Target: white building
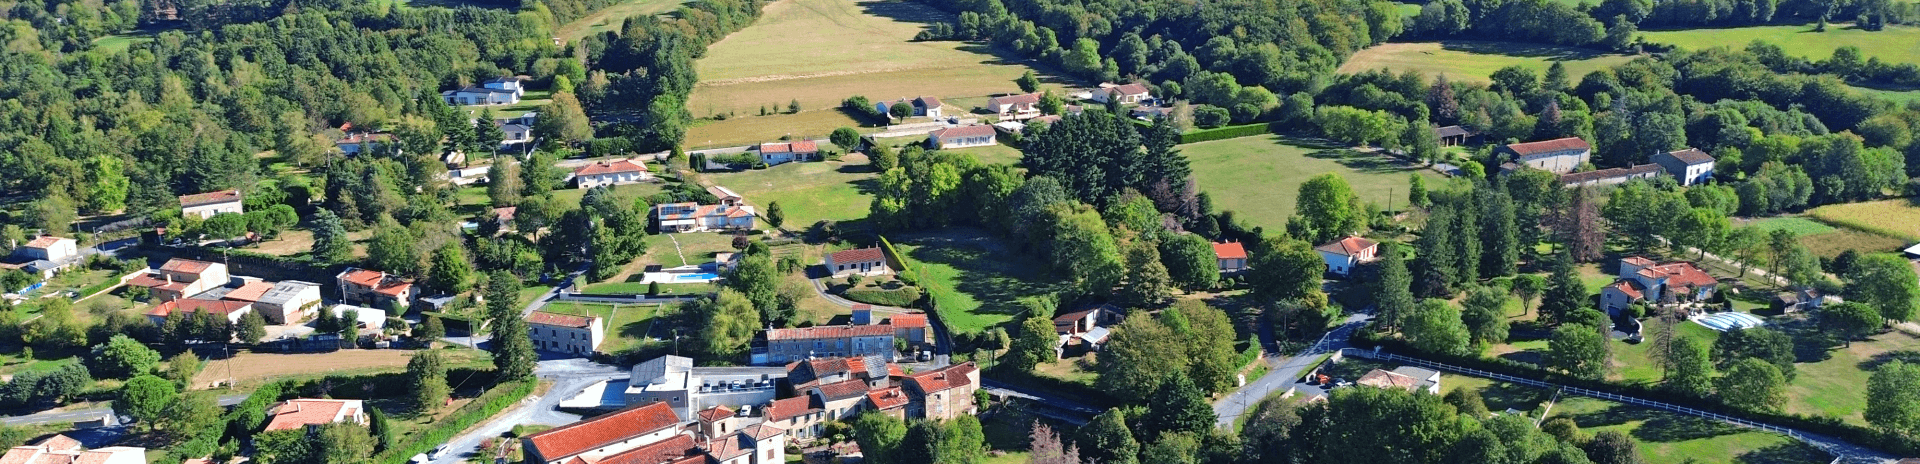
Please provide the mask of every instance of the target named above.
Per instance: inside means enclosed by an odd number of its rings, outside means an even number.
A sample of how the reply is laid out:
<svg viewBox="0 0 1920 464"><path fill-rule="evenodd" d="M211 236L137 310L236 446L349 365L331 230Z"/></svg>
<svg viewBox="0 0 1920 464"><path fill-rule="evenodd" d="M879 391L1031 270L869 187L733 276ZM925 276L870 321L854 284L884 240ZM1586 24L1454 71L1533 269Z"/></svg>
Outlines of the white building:
<svg viewBox="0 0 1920 464"><path fill-rule="evenodd" d="M314 315L321 304L320 284L301 281L281 281L275 283L254 301L254 310L260 311L264 319L273 324L284 324L293 323Z"/></svg>
<svg viewBox="0 0 1920 464"><path fill-rule="evenodd" d="M589 189L600 186L606 186L630 184L648 181L651 177L648 169L644 164L625 159L619 160L598 162L575 169L574 176L577 186L582 189Z"/></svg>
<svg viewBox="0 0 1920 464"><path fill-rule="evenodd" d="M879 247L869 247L835 252L827 255L824 260L827 270L835 277L843 277L851 275L883 275L892 272L887 264L885 255Z"/></svg>
<svg viewBox="0 0 1920 464"><path fill-rule="evenodd" d="M605 337L602 318L596 317L567 315L540 311L534 311L527 318L530 328L530 336L536 349L572 354L592 354Z"/></svg>
<svg viewBox="0 0 1920 464"><path fill-rule="evenodd" d="M816 142L809 140L800 140L783 143L763 143L758 146L758 151L763 162L768 165L776 165L789 162L813 160L818 158L818 147Z"/></svg>
<svg viewBox="0 0 1920 464"><path fill-rule="evenodd" d="M62 261L77 255L77 240L47 235L35 238L16 250L16 254L29 259L52 261Z"/></svg>
<svg viewBox="0 0 1920 464"><path fill-rule="evenodd" d="M1687 186L1705 182L1712 178L1716 160L1705 152L1697 148L1690 148L1683 150L1653 154L1649 160L1661 166L1668 173L1676 178L1680 185Z"/></svg>
<svg viewBox="0 0 1920 464"><path fill-rule="evenodd" d="M301 398L286 401L269 411L270 418L264 431L293 430L335 423L350 423L364 425L368 425L368 417L363 401L355 399L313 399Z"/></svg>
<svg viewBox="0 0 1920 464"><path fill-rule="evenodd" d="M675 233L711 230L752 230L755 226L756 211L752 206L700 205L695 202L659 204L655 208L660 230L665 233Z"/></svg>
<svg viewBox="0 0 1920 464"><path fill-rule="evenodd" d="M343 304L337 304L329 309L333 316L345 319L347 311L354 311L355 319L361 328L374 331L383 330L387 319L387 314L384 310L359 306Z"/></svg>
<svg viewBox="0 0 1920 464"><path fill-rule="evenodd" d="M240 214L244 212L242 191L236 190L226 190L192 195L179 196L183 217L192 217L204 220L218 214Z"/></svg>
<svg viewBox="0 0 1920 464"><path fill-rule="evenodd" d="M1101 88L1092 91L1089 96L1094 101L1104 103L1115 100L1122 104L1138 104L1143 101L1151 98L1150 90L1144 85L1133 83L1119 85L1103 84Z"/></svg>
<svg viewBox="0 0 1920 464"><path fill-rule="evenodd" d="M1321 255L1328 267L1327 272L1342 276L1347 276L1359 265L1374 260L1378 247L1378 243L1370 240L1358 237L1347 237L1337 241L1316 247L1316 251Z"/></svg>
<svg viewBox="0 0 1920 464"><path fill-rule="evenodd" d="M950 149L987 146L995 144L996 131L992 125L976 125L972 126L953 127L940 129L930 132L928 138L928 146L937 149Z"/></svg>

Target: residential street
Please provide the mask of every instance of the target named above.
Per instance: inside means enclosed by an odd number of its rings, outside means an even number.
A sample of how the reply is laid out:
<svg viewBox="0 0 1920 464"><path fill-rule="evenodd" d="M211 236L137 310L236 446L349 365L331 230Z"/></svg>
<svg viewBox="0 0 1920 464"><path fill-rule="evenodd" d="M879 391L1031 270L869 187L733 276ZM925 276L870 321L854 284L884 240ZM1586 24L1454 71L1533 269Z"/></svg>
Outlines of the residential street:
<svg viewBox="0 0 1920 464"><path fill-rule="evenodd" d="M1217 418L1216 426L1220 428L1231 428L1239 417L1250 412L1260 400L1274 392L1285 388L1301 376L1320 354L1332 352L1348 346L1347 341L1353 332L1372 319L1370 314L1361 313L1349 316L1340 326L1328 332L1318 343L1290 357L1275 359L1270 359L1268 373L1220 399L1214 403L1214 412Z"/></svg>
<svg viewBox="0 0 1920 464"><path fill-rule="evenodd" d="M570 358L541 361L534 372L538 378L555 382L545 395L526 398L520 405L499 414L468 432L451 439L447 444L447 453L430 464L454 464L467 461L477 452L479 444L485 438L502 436L517 425L564 425L580 420L579 416L556 411L556 406L562 401L575 395L596 382L629 377L628 373L619 367L594 363L584 359Z"/></svg>

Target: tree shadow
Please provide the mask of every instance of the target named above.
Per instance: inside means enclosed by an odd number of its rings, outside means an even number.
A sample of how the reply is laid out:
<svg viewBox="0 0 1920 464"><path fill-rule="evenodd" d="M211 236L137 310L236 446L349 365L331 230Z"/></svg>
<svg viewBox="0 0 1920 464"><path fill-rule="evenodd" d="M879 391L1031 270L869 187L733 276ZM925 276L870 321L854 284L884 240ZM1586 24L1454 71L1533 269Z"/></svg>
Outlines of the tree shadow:
<svg viewBox="0 0 1920 464"><path fill-rule="evenodd" d="M1739 454L1733 461L1742 464L1791 464L1824 463L1828 462L1834 458L1825 452L1804 442L1790 441Z"/></svg>
<svg viewBox="0 0 1920 464"><path fill-rule="evenodd" d="M1529 364L1538 366L1544 364L1544 357L1543 353L1532 350L1520 351L1502 354L1497 357L1511 361Z"/></svg>
<svg viewBox="0 0 1920 464"><path fill-rule="evenodd" d="M1568 416L1574 420L1581 428L1589 428L1623 424L1634 421L1647 421L1665 414L1649 409L1616 404L1604 410Z"/></svg>
<svg viewBox="0 0 1920 464"><path fill-rule="evenodd" d="M1866 360L1858 363L1859 369L1867 371L1877 370L1880 366L1892 361L1898 360L1910 364L1920 364L1920 351L1910 350L1901 350L1877 354Z"/></svg>
<svg viewBox="0 0 1920 464"><path fill-rule="evenodd" d="M1727 423L1701 418L1671 414L1662 414L1649 418L1632 432L1637 439L1648 442L1672 442L1710 438L1718 436L1740 433L1742 429Z"/></svg>
<svg viewBox="0 0 1920 464"><path fill-rule="evenodd" d="M1398 159L1379 153L1364 153L1349 149L1327 149L1307 153L1306 157L1333 161L1353 170L1371 173L1390 173L1406 171L1414 167Z"/></svg>
<svg viewBox="0 0 1920 464"><path fill-rule="evenodd" d="M1507 409L1526 410L1532 409L1547 399L1548 391L1535 388L1506 383L1496 383L1480 390L1479 392L1486 407L1493 411L1503 411Z"/></svg>
<svg viewBox="0 0 1920 464"><path fill-rule="evenodd" d="M1508 42L1471 41L1465 40L1450 40L1441 42L1442 49L1471 53L1509 55L1542 58L1553 61L1574 60L1581 60L1613 55L1598 50L1550 45Z"/></svg>

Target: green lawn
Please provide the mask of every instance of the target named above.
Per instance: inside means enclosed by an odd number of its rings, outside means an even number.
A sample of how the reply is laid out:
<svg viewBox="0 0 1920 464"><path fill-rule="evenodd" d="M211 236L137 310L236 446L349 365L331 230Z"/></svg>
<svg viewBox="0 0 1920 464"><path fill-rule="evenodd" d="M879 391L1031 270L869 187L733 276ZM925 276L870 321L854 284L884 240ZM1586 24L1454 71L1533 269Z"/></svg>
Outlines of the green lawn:
<svg viewBox="0 0 1920 464"><path fill-rule="evenodd" d="M639 261L645 263L658 264L664 267L676 267L712 263L715 253L736 251L732 248L732 235L717 233L703 233L661 234L651 235L646 238L647 250Z"/></svg>
<svg viewBox="0 0 1920 464"><path fill-rule="evenodd" d="M1776 230L1786 230L1800 237L1831 232L1836 229L1820 222L1802 217L1775 217L1765 219L1739 222L1737 226L1756 228L1763 234L1769 234Z"/></svg>
<svg viewBox="0 0 1920 464"><path fill-rule="evenodd" d="M1814 60L1823 60L1831 56L1835 49L1842 46L1860 47L1864 59L1876 57L1886 62L1920 64L1920 48L1913 45L1920 42L1920 27L1902 26L1887 26L1883 31L1868 31L1831 23L1825 33L1813 32L1813 24L1793 26L1765 26L1642 32L1642 40L1653 43L1669 44L1688 49L1698 49L1724 46L1739 49L1758 39L1781 46L1786 53Z"/></svg>
<svg viewBox="0 0 1920 464"><path fill-rule="evenodd" d="M1542 74L1555 61L1563 62L1571 76L1583 76L1589 72L1631 61L1631 56L1597 52L1592 49L1521 43L1455 40L1441 42L1387 43L1363 49L1352 56L1339 68L1339 72L1349 74L1372 69L1387 69L1397 73L1410 70L1417 71L1429 77L1445 73L1450 80L1488 84L1492 72L1507 66L1521 66Z"/></svg>
<svg viewBox="0 0 1920 464"><path fill-rule="evenodd" d="M725 186L738 193L764 213L771 203L779 202L785 215L785 228L792 230L803 229L820 220L844 221L862 219L868 215L871 198L870 190L875 188L875 175L859 157L852 157L850 162L812 162L788 163L767 168L736 173L716 173L704 174L709 183Z"/></svg>
<svg viewBox="0 0 1920 464"><path fill-rule="evenodd" d="M1856 86L1852 86L1855 90L1867 95L1878 98L1889 100L1902 105L1913 102L1920 101L1920 90L1887 90Z"/></svg>
<svg viewBox="0 0 1920 464"><path fill-rule="evenodd" d="M570 42L578 40L586 36L614 30L622 26L627 18L640 15L655 15L667 12L679 7L683 2L679 0L632 0L602 9L563 25L553 33L562 40Z"/></svg>
<svg viewBox="0 0 1920 464"><path fill-rule="evenodd" d="M1573 418L1586 436L1602 431L1619 431L1635 438L1642 458L1649 464L1680 464L1690 458L1703 463L1786 464L1826 464L1833 458L1806 444L1781 435L1751 431L1712 421L1582 397L1561 396L1546 414ZM1553 396L1552 392L1479 378L1444 374L1442 384L1447 391L1464 388L1479 390L1490 411L1498 412L1512 408L1537 418L1542 413L1541 407Z"/></svg>
<svg viewBox="0 0 1920 464"><path fill-rule="evenodd" d="M916 238L898 238L893 244L911 261L908 265L926 279L921 284L933 291L939 308L954 332L975 332L1013 320L1022 307L1016 302L1019 298L1042 295L1059 290L1057 285L1044 275L1046 265L1032 259L1030 255L1007 250L999 240L977 231L950 231L941 235Z"/></svg>
<svg viewBox="0 0 1920 464"><path fill-rule="evenodd" d="M1866 425L1861 411L1865 408L1865 385L1871 373L1868 367L1885 360L1889 352L1920 350L1920 339L1899 331L1872 337L1871 341L1853 343L1852 347L1836 347L1823 351L1829 358L1815 362L1801 362L1796 364L1797 374L1788 387L1788 412L1795 413L1835 417L1856 425Z"/></svg>
<svg viewBox="0 0 1920 464"><path fill-rule="evenodd" d="M547 306L544 311L566 314L599 316L608 322L605 327L606 338L598 350L607 353L618 353L628 349L640 346L647 342L647 335L654 321L664 315L671 314L678 307L660 304L624 305L571 302L555 302Z"/></svg>
<svg viewBox="0 0 1920 464"><path fill-rule="evenodd" d="M1384 207L1390 202L1397 208L1405 207L1409 173L1416 172L1427 177L1429 186L1445 183L1439 175L1428 170L1416 170L1384 156L1366 155L1344 150L1293 145L1281 137L1269 135L1195 143L1180 146L1181 151L1187 156L1200 188L1209 194L1216 210L1232 210L1238 219L1275 231L1285 226L1287 218L1293 214L1299 185L1312 176L1330 172L1342 174L1362 201L1377 203Z"/></svg>
<svg viewBox="0 0 1920 464"><path fill-rule="evenodd" d="M1659 382L1663 373L1654 363L1648 354L1653 343L1645 342L1634 344L1617 341L1612 344L1614 360L1614 368L1609 376L1609 380L1649 384ZM1676 337L1684 337L1700 341L1704 346L1711 346L1719 337L1720 333L1693 322L1683 320L1677 323L1675 329ZM1645 325L1644 333L1649 340L1654 337L1655 327L1658 321L1643 321Z"/></svg>
<svg viewBox="0 0 1920 464"><path fill-rule="evenodd" d="M651 284L645 284L635 281L631 282L610 282L594 284L585 286L583 290L586 293L635 295L648 293ZM719 287L710 283L660 283L661 293L665 295L688 295L709 294L717 291Z"/></svg>

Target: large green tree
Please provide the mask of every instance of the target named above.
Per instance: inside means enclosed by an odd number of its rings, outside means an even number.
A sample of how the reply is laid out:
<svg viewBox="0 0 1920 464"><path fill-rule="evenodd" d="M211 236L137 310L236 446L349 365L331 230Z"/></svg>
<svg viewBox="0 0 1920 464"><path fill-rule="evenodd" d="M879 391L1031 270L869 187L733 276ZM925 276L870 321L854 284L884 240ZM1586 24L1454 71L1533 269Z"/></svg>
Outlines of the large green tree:
<svg viewBox="0 0 1920 464"><path fill-rule="evenodd" d="M1865 304L1880 312L1883 317L1890 321L1902 321L1911 320L1920 304L1920 277L1917 277L1913 267L1906 259L1894 254L1870 254L1859 258L1846 275L1848 301Z"/></svg>
<svg viewBox="0 0 1920 464"><path fill-rule="evenodd" d="M1910 364L1897 359L1877 367L1871 375L1867 385L1865 417L1867 422L1883 429L1909 435L1920 434L1920 365Z"/></svg>
<svg viewBox="0 0 1920 464"><path fill-rule="evenodd" d="M1413 346L1422 351L1448 355L1463 355L1470 351L1472 335L1462 320L1461 312L1445 300L1428 299L1422 301L1406 319L1402 332Z"/></svg>
<svg viewBox="0 0 1920 464"><path fill-rule="evenodd" d="M1717 393L1723 402L1731 406L1751 410L1772 412L1780 410L1786 403L1786 379L1777 367L1763 360L1751 358L1745 358L1731 364L1725 371L1725 375L1717 380Z"/></svg>
<svg viewBox="0 0 1920 464"><path fill-rule="evenodd" d="M1127 423L1124 412L1118 408L1112 408L1094 417L1090 422L1080 427L1074 441L1081 451L1081 456L1084 461L1110 464L1135 464L1140 447Z"/></svg>
<svg viewBox="0 0 1920 464"><path fill-rule="evenodd" d="M1604 377L1608 369L1609 353L1606 346L1607 340L1597 328L1583 324L1567 323L1553 330L1549 343L1546 361L1548 366L1561 370L1574 377L1585 379L1599 379Z"/></svg>
<svg viewBox="0 0 1920 464"><path fill-rule="evenodd" d="M406 373L411 405L415 413L430 414L442 404L448 397L450 390L447 380L447 366L439 352L434 350L420 350L408 361Z"/></svg>
<svg viewBox="0 0 1920 464"><path fill-rule="evenodd" d="M1302 219L1306 229L1298 236L1315 244L1329 243L1359 230L1364 224L1363 210L1358 207L1358 200L1347 181L1337 173L1325 173L1309 179L1300 185L1296 205L1296 216Z"/></svg>
<svg viewBox="0 0 1920 464"><path fill-rule="evenodd" d="M1263 239L1251 253L1247 278L1255 296L1269 300L1280 300L1297 299L1319 290L1322 276L1325 270L1324 261L1311 245L1303 241L1293 240L1278 236L1271 236Z"/></svg>
<svg viewBox="0 0 1920 464"><path fill-rule="evenodd" d="M1159 252L1163 263L1176 286L1190 290L1198 290L1208 288L1218 281L1220 276L1217 256L1208 240L1196 234L1177 234L1159 241Z"/></svg>
<svg viewBox="0 0 1920 464"><path fill-rule="evenodd" d="M1850 347L1853 341L1865 337L1885 325L1885 318L1873 308L1864 304L1849 301L1842 303L1825 305L1819 313L1820 325L1823 329L1840 338Z"/></svg>
<svg viewBox="0 0 1920 464"><path fill-rule="evenodd" d="M131 338L124 334L115 334L104 344L94 346L87 364L95 378L122 378L149 373L161 360L161 356L158 352Z"/></svg>
<svg viewBox="0 0 1920 464"><path fill-rule="evenodd" d="M1185 375L1177 373L1164 381L1147 402L1147 411L1140 420L1139 435L1151 437L1158 437L1166 433L1204 433L1212 427L1216 418L1204 392Z"/></svg>
<svg viewBox="0 0 1920 464"><path fill-rule="evenodd" d="M149 430L155 429L160 421L164 418L169 407L179 396L174 384L164 379L150 375L141 375L128 380L121 389L119 397L114 400L114 411L133 418Z"/></svg>
<svg viewBox="0 0 1920 464"><path fill-rule="evenodd" d="M1509 324L1503 308L1509 296L1497 286L1476 286L1468 290L1467 295L1461 302L1463 320L1471 335L1475 346L1482 347L1505 342L1508 336Z"/></svg>
<svg viewBox="0 0 1920 464"><path fill-rule="evenodd" d="M761 328L761 314L746 295L732 289L722 289L715 297L702 299L692 303L693 309L691 313L702 323L697 343L701 351L717 358L730 359L745 354L754 333Z"/></svg>
<svg viewBox="0 0 1920 464"><path fill-rule="evenodd" d="M1668 354L1661 361L1667 370L1661 386L1672 392L1695 397L1706 397L1712 388L1713 365L1710 360L1707 347L1703 342L1690 337L1677 337L1673 341Z"/></svg>

